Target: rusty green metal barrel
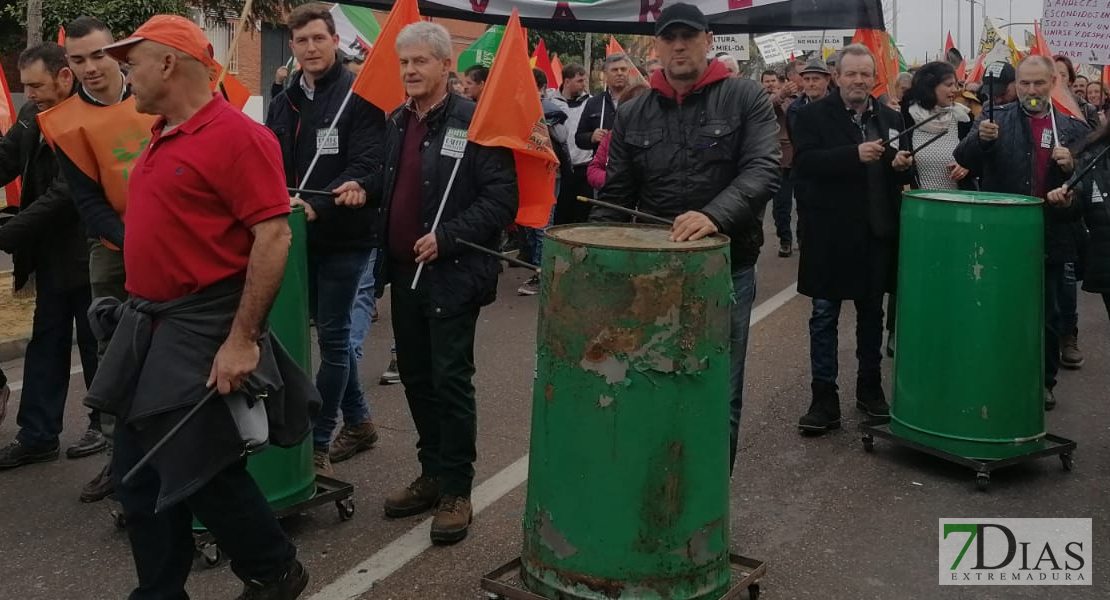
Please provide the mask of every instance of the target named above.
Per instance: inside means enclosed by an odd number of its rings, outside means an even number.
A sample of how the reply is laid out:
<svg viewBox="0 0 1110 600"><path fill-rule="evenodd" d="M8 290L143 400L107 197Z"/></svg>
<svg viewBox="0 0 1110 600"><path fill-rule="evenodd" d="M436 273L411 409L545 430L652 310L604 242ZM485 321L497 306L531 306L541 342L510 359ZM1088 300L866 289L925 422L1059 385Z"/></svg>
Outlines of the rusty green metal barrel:
<svg viewBox="0 0 1110 600"><path fill-rule="evenodd" d="M524 518L523 581L532 592L554 599L698 600L719 598L729 586L729 314L732 297L728 239L720 235L689 243L669 243L668 229L650 225L564 225L547 230L542 269L536 381L534 385L528 489Z"/></svg>
<svg viewBox="0 0 1110 600"><path fill-rule="evenodd" d="M305 216L302 207L295 207L289 218L292 240L283 280L270 314L271 332L303 370L311 372L311 341L309 329L308 274L306 242L307 236ZM249 458L248 469L272 507L276 510L304 501L313 496L316 490L311 435L295 448L280 448L272 446Z"/></svg>
<svg viewBox="0 0 1110 600"><path fill-rule="evenodd" d="M890 430L898 436L968 458L993 460L1027 454L1042 445L1045 432L1043 404L1044 368L1044 217L1041 199L1011 195L923 190L905 193L902 205L896 323L897 334Z"/></svg>

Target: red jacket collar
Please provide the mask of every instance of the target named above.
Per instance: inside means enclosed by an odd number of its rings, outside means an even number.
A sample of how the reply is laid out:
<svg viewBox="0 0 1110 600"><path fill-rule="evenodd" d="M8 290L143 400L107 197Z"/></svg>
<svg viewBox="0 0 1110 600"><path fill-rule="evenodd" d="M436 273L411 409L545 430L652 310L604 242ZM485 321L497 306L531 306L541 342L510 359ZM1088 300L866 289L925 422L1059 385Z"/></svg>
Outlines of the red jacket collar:
<svg viewBox="0 0 1110 600"><path fill-rule="evenodd" d="M690 91L685 94L679 95L667 80L662 69L656 71L651 78L651 87L666 97L675 100L679 105L687 97L697 91L713 83L729 78L729 73L724 64L716 60L710 60L706 70Z"/></svg>

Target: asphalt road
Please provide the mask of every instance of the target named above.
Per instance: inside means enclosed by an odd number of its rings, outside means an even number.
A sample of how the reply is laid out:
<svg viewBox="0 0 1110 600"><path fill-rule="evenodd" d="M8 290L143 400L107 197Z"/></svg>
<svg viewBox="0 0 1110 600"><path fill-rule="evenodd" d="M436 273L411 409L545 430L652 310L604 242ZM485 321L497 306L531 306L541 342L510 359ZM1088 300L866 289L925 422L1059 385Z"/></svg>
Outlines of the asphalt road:
<svg viewBox="0 0 1110 600"><path fill-rule="evenodd" d="M874 454L864 453L856 429L860 415L854 410L854 312L847 307L842 318L840 360L844 429L820 438L800 438L794 424L809 403L808 298L795 297L769 313L752 329L741 449L731 493L732 550L768 562L762 597L787 599L1046 598L1110 598L1107 516L1110 487L1110 412L1107 389L1110 358L1107 316L1098 298L1081 293L1081 344L1088 361L1082 370L1063 373L1058 389L1059 407L1048 416L1049 431L1079 441L1074 472L1064 473L1058 460L1048 459L995 472L989 493L977 492L971 471L877 441ZM467 541L449 548L426 548L422 517L389 521L380 513L383 496L416 476L415 435L400 386L380 387L375 383L388 360L390 338L388 305L370 336L361 370L382 437L377 448L336 466L338 476L357 486L357 513L352 521L340 522L332 506L319 507L283 521L313 578L303 599L332 600L343 598L427 600L481 598L479 576L520 555L520 521L525 492L521 458L527 454L537 298L516 297L515 289L528 273L512 268L502 277L499 301L483 311L478 331L479 449L475 498L481 508ZM98 472L105 457L67 460L0 473L0 600L115 600L124 598L135 581L126 536L113 527L110 501L87 506L77 502L79 487ZM938 517L1089 517L1094 519L1094 585L1084 587L940 587L937 582ZM759 264L757 306L790 287L796 279L797 258L776 258L773 229L768 227L768 242ZM198 564L188 585L194 600L234 598L240 586L227 567L207 569ZM84 425L81 379L73 376L63 446L79 438ZM0 426L0 441L6 443L17 429L14 416ZM22 379L20 360L2 365L13 383Z"/></svg>

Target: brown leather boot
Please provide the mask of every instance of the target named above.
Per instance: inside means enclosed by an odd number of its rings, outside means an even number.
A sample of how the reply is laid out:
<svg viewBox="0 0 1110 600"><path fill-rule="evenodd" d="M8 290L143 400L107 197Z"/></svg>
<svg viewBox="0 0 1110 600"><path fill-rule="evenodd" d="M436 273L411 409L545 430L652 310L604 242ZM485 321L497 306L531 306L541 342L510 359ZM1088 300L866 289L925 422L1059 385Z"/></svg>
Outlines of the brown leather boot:
<svg viewBox="0 0 1110 600"><path fill-rule="evenodd" d="M421 476L401 490L386 497L384 504L385 517L398 518L412 516L426 512L434 508L439 497L439 484L433 477Z"/></svg>
<svg viewBox="0 0 1110 600"><path fill-rule="evenodd" d="M451 544L461 541L467 536L469 527L473 518L472 504L469 498L458 496L444 495L436 507L430 534L431 539L434 543L443 544Z"/></svg>
<svg viewBox="0 0 1110 600"><path fill-rule="evenodd" d="M328 477L333 477L334 473L329 456L329 451L327 447L315 447L313 455L314 466L316 474Z"/></svg>
<svg viewBox="0 0 1110 600"><path fill-rule="evenodd" d="M336 439L330 444L330 459L332 463L337 463L351 458L358 453L371 449L380 437L372 421L368 419L364 422L354 425L344 425Z"/></svg>

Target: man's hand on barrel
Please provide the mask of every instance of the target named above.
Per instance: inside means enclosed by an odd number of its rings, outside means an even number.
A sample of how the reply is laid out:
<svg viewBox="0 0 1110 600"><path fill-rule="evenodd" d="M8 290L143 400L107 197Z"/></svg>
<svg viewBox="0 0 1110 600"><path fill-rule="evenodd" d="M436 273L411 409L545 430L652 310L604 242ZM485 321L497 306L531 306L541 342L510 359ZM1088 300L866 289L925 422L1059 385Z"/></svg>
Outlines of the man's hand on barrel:
<svg viewBox="0 0 1110 600"><path fill-rule="evenodd" d="M211 389L214 385L220 395L226 395L239 388L245 379L257 368L260 358L260 350L257 342L232 334L220 347L214 359L206 386Z"/></svg>
<svg viewBox="0 0 1110 600"><path fill-rule="evenodd" d="M1063 207L1065 208L1070 206L1074 197L1074 191L1070 189L1065 185L1052 190L1047 195L1047 200L1050 205Z"/></svg>
<svg viewBox="0 0 1110 600"><path fill-rule="evenodd" d="M703 213L695 211L689 211L678 216L674 221L670 238L671 242L694 241L719 232L717 226Z"/></svg>
<svg viewBox="0 0 1110 600"><path fill-rule="evenodd" d="M337 206L343 206L351 208L359 208L365 204L367 196L365 191L359 183L354 181L349 181L341 185L333 191L337 194L335 202Z"/></svg>
<svg viewBox="0 0 1110 600"><path fill-rule="evenodd" d="M1056 146L1052 151L1052 158L1061 169L1066 173L1070 173L1074 171L1074 162L1073 157L1069 149L1061 146Z"/></svg>
<svg viewBox="0 0 1110 600"><path fill-rule="evenodd" d="M998 139L1000 130L998 124L988 120L985 120L980 123L978 132L980 141L985 142L992 142Z"/></svg>
<svg viewBox="0 0 1110 600"><path fill-rule="evenodd" d="M290 202L291 206L299 206L303 208L307 222L312 222L317 219L317 215L314 209L308 203L301 199L296 197L291 197Z"/></svg>
<svg viewBox="0 0 1110 600"><path fill-rule="evenodd" d="M907 151L899 151L896 155L892 162L892 166L895 171L902 172L908 170L913 164L913 156L911 152Z"/></svg>
<svg viewBox="0 0 1110 600"><path fill-rule="evenodd" d="M438 245L435 233L431 232L423 236L417 240L414 246L414 251L416 255L416 262L421 263L434 261L438 256Z"/></svg>
<svg viewBox="0 0 1110 600"><path fill-rule="evenodd" d="M881 140L876 140L862 143L858 147L858 152L861 163L868 164L879 160L884 152L885 148Z"/></svg>

